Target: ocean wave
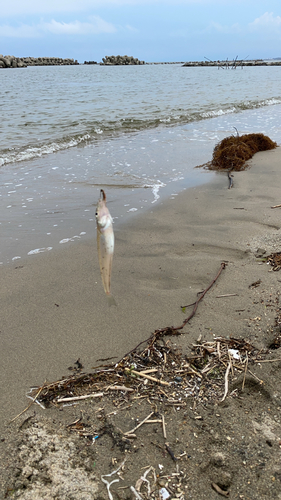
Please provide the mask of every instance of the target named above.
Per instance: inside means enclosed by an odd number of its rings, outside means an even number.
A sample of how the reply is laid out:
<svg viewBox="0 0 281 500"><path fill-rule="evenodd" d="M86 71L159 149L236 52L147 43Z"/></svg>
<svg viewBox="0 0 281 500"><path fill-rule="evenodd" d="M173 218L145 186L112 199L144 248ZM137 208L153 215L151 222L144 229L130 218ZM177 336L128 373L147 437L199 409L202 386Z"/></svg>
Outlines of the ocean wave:
<svg viewBox="0 0 281 500"><path fill-rule="evenodd" d="M225 104L206 109L191 110L175 110L163 117L163 111L158 114L148 115L141 119L137 117L123 118L120 120L103 121L102 123L83 123L83 132L67 136L61 139L46 141L43 144L34 146L28 144L17 149L13 148L0 150L0 166L11 163L25 161L71 148L85 143L117 137L126 133L136 133L143 130L160 127L170 127L198 122L216 117L242 112L248 110L277 105L281 104L281 98L272 97L267 99L248 101L241 101L230 106Z"/></svg>
<svg viewBox="0 0 281 500"><path fill-rule="evenodd" d="M88 133L84 135L76 137L71 137L67 140L59 141L41 145L42 146L32 147L28 146L19 151L5 151L4 155L0 159L0 167L6 164L18 162L32 159L70 148L78 145L91 139L91 137Z"/></svg>

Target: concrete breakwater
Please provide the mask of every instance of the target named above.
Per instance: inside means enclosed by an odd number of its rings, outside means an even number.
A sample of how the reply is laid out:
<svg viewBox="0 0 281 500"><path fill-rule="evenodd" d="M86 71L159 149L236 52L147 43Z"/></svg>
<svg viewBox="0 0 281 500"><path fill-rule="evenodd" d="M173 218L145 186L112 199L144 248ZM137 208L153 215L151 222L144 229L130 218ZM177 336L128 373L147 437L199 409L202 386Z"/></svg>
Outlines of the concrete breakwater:
<svg viewBox="0 0 281 500"><path fill-rule="evenodd" d="M187 62L183 64L183 67L210 67L227 68L232 68L248 66L281 66L281 60L260 60L262 59L254 60L236 60L238 59L232 61L228 60L206 61L197 61Z"/></svg>
<svg viewBox="0 0 281 500"><path fill-rule="evenodd" d="M0 68L23 68L29 66L42 66L65 65L79 65L78 61L70 58L65 59L52 57L42 57L38 58L30 57L20 57L20 58L13 56L8 55L4 56L0 54Z"/></svg>
<svg viewBox="0 0 281 500"><path fill-rule="evenodd" d="M102 65L144 65L146 61L141 61L137 58L135 58L131 56L123 55L125 56L116 55L118 56L111 55L113 56L106 56L102 59L102 63L99 64Z"/></svg>

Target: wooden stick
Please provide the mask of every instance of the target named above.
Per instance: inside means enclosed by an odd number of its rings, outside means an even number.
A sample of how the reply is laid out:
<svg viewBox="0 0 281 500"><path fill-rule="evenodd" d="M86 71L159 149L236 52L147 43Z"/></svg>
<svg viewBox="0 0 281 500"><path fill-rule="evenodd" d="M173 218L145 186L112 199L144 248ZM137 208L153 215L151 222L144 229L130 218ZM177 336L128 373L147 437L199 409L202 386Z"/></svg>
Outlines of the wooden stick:
<svg viewBox="0 0 281 500"><path fill-rule="evenodd" d="M230 293L228 294L224 294L216 296L216 298L228 297L237 296L239 295L236 293Z"/></svg>
<svg viewBox="0 0 281 500"><path fill-rule="evenodd" d="M136 375L138 375L153 381L158 383L162 385L170 386L170 383L155 378L137 371L128 369L129 368L125 368L125 370Z"/></svg>
<svg viewBox="0 0 281 500"><path fill-rule="evenodd" d="M168 442L166 442L165 445L166 449L170 455L173 461L174 461L178 460L177 457L176 458L173 452L170 447Z"/></svg>
<svg viewBox="0 0 281 500"><path fill-rule="evenodd" d="M246 362L244 375L242 387L242 392L244 389L244 388L246 376L248 365L248 354L246 354Z"/></svg>
<svg viewBox="0 0 281 500"><path fill-rule="evenodd" d="M231 366L231 363L229 363L226 370L225 377L225 390L223 398L222 397L221 401L222 403L225 399L227 395L228 391L228 377Z"/></svg>
<svg viewBox="0 0 281 500"><path fill-rule="evenodd" d="M66 428L70 427L75 425L83 419L81 417L77 419L73 422L67 425Z"/></svg>
<svg viewBox="0 0 281 500"><path fill-rule="evenodd" d="M154 373L158 371L159 370L155 368L151 368L153 369L143 370L141 372L137 372L139 373L143 374L143 375L151 373L155 372Z"/></svg>
<svg viewBox="0 0 281 500"><path fill-rule="evenodd" d="M248 371L255 379L259 381L260 385L261 384L265 383L255 375L252 371L248 369Z"/></svg>
<svg viewBox="0 0 281 500"><path fill-rule="evenodd" d="M186 324L186 323L190 321L190 320L195 314L199 303L203 298L205 295L214 284L216 282L222 271L226 267L226 263L222 261L220 269L216 276L211 283L200 295L200 296L195 303L194 307L191 314L186 318L181 326L176 328L174 327L170 329L175 330L179 330L183 328ZM182 310L183 309L188 306L181 306Z"/></svg>
<svg viewBox="0 0 281 500"><path fill-rule="evenodd" d="M135 431L136 430L148 420L154 413L155 412L151 412L148 416L133 429L132 430L125 433L124 433L125 435L129 434L133 434Z"/></svg>
<svg viewBox="0 0 281 500"><path fill-rule="evenodd" d="M281 358L274 358L276 359L261 360L255 360L255 363L261 363L274 362L281 361Z"/></svg>
<svg viewBox="0 0 281 500"><path fill-rule="evenodd" d="M211 485L214 490L221 495L225 497L228 497L229 495L229 491L225 491L220 488L216 483L212 482Z"/></svg>
<svg viewBox="0 0 281 500"><path fill-rule="evenodd" d="M220 342L217 342L217 350L219 361L221 357L220 346Z"/></svg>
<svg viewBox="0 0 281 500"><path fill-rule="evenodd" d="M134 495L137 500L143 500L143 497L141 496L140 495L133 486L130 486L130 488Z"/></svg>
<svg viewBox="0 0 281 500"><path fill-rule="evenodd" d="M234 370L233 369L231 356L228 350L229 363L230 361L231 368L232 376L234 376Z"/></svg>
<svg viewBox="0 0 281 500"><path fill-rule="evenodd" d="M168 406L172 406L185 407L186 405L186 403L177 402L173 402L167 401L165 404Z"/></svg>
<svg viewBox="0 0 281 500"><path fill-rule="evenodd" d="M108 390L118 390L122 391L133 392L134 390L134 389L126 387L127 386L109 386L105 389Z"/></svg>
<svg viewBox="0 0 281 500"><path fill-rule="evenodd" d="M272 209L276 208L280 208L281 206L281 204L276 205L271 207Z"/></svg>
<svg viewBox="0 0 281 500"><path fill-rule="evenodd" d="M95 393L91 394L82 396L73 397L61 398L55 401L58 403L62 403L72 401L85 400L83 399L91 398L102 397L103 395L103 393Z"/></svg>
<svg viewBox="0 0 281 500"><path fill-rule="evenodd" d="M158 419L155 419L151 420L147 420L144 422L145 424L158 423L162 423L162 420Z"/></svg>
<svg viewBox="0 0 281 500"><path fill-rule="evenodd" d="M163 413L162 416L162 422L163 434L165 440L167 438L166 431L165 419Z"/></svg>
<svg viewBox="0 0 281 500"><path fill-rule="evenodd" d="M38 391L36 395L29 405L20 413L9 422L12 423L14 421L29 409L36 400L39 395L43 389L44 388L44 384Z"/></svg>
<svg viewBox="0 0 281 500"><path fill-rule="evenodd" d="M190 372L196 375L200 378L203 378L203 376L198 372L188 363L188 364L182 366L182 368L187 368L192 371ZM178 370L177 372L179 372Z"/></svg>

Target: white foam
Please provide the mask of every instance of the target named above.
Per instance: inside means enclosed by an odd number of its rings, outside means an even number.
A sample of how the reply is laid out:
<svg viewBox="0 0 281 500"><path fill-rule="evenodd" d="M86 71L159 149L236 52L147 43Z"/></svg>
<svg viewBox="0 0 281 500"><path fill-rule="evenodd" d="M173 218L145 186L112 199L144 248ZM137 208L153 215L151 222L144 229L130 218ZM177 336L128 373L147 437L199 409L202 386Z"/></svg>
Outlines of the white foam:
<svg viewBox="0 0 281 500"><path fill-rule="evenodd" d="M161 187L165 187L167 185L159 180L158 179L158 184L150 184L152 185L146 184L142 186L145 188L152 188L152 192L154 197L154 200L150 203L154 203L160 198L159 191ZM145 199L144 201L146 201Z"/></svg>
<svg viewBox="0 0 281 500"><path fill-rule="evenodd" d="M235 107L224 110L221 109L200 113L200 116L203 118L208 118L225 115L228 114L234 113L238 110Z"/></svg>
<svg viewBox="0 0 281 500"><path fill-rule="evenodd" d="M72 242L76 239L80 239L81 237L77 235L74 236L69 238L65 238L59 241L60 244L69 243L67 242ZM85 232L84 234L86 234Z"/></svg>
<svg viewBox="0 0 281 500"><path fill-rule="evenodd" d="M39 248L29 251L27 255L32 255L36 254L41 253L52 250L52 247L42 247L44 248Z"/></svg>

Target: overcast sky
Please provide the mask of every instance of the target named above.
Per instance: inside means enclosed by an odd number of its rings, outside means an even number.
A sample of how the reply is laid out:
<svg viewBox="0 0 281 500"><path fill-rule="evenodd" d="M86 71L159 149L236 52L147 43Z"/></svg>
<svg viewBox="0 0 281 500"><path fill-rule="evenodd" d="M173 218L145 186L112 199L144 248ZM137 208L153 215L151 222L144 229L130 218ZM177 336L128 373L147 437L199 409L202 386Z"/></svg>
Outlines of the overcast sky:
<svg viewBox="0 0 281 500"><path fill-rule="evenodd" d="M228 58L266 58L281 57L281 0L8 0L1 5L0 29L0 53L7 55L40 57L41 56L70 57L82 62L89 60L100 62L105 55L130 55L149 62L158 61L177 61L202 60L206 57L214 60Z"/></svg>

